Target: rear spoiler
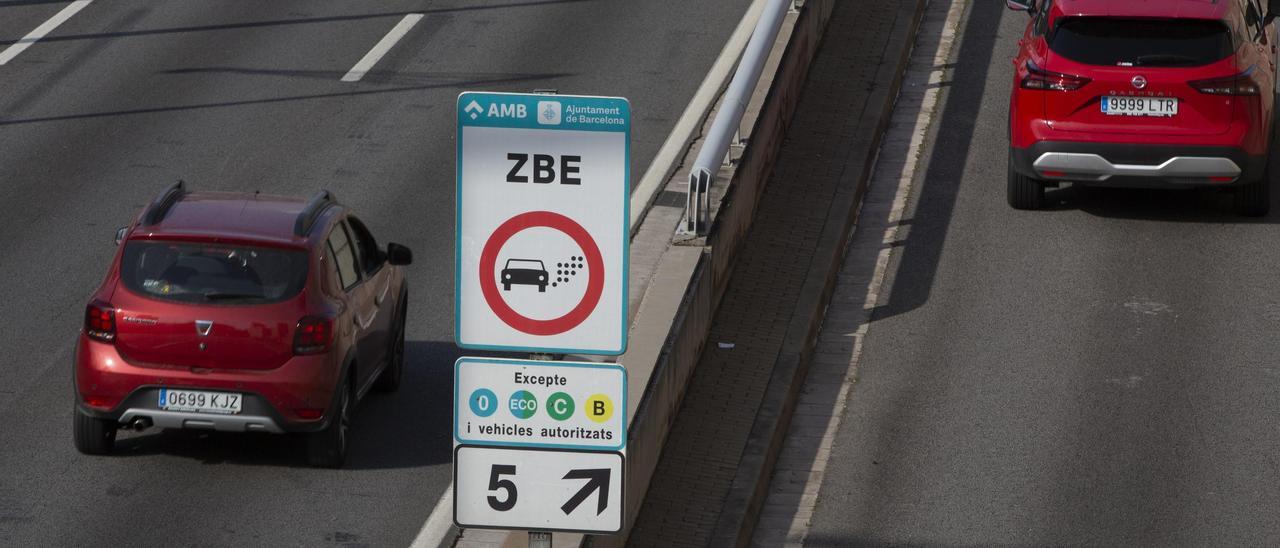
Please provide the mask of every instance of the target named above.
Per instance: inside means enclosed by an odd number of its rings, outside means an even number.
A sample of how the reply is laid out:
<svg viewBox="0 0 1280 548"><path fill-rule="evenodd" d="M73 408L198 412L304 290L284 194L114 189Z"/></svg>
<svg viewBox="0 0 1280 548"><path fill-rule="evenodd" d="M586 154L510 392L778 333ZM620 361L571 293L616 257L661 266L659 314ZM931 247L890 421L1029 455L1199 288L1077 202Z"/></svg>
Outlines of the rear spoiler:
<svg viewBox="0 0 1280 548"><path fill-rule="evenodd" d="M322 190L311 199L299 214L294 226L294 232L295 236L304 237L308 235L320 215L329 207L336 204L334 197L328 190Z"/></svg>
<svg viewBox="0 0 1280 548"><path fill-rule="evenodd" d="M141 224L149 226L157 224L161 221L177 200L186 194L185 183L181 179L165 189L161 194L152 201L142 215L142 220Z"/></svg>

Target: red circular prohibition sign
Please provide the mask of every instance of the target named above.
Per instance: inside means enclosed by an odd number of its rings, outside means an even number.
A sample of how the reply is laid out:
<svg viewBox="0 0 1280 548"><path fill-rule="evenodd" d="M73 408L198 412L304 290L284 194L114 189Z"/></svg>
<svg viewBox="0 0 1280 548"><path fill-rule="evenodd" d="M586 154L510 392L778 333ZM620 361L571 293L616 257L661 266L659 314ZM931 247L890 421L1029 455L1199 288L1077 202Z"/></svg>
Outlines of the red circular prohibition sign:
<svg viewBox="0 0 1280 548"><path fill-rule="evenodd" d="M566 216L546 211L532 211L515 216L501 224L490 237L483 248L479 264L480 287L485 300L496 315L512 328L531 335L546 336L564 333L580 325L593 312L603 293L604 279L603 261L596 243L582 226ZM571 311L557 318L546 320L539 320L527 317L513 310L500 295L495 278L498 254L507 241L517 233L536 227L546 227L561 231L570 237L583 250L588 270L588 281L585 293L581 300Z"/></svg>

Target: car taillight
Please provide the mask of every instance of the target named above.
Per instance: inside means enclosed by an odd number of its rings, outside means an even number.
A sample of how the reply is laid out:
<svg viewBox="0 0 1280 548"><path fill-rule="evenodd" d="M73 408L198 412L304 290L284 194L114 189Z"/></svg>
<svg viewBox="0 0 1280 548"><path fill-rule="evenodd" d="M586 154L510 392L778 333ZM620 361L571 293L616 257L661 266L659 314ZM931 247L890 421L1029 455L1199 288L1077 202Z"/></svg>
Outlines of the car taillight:
<svg viewBox="0 0 1280 548"><path fill-rule="evenodd" d="M1260 86L1254 78L1254 66L1241 73L1229 76L1202 80L1192 81L1188 84L1201 93L1213 95L1242 96L1255 96L1260 94Z"/></svg>
<svg viewBox="0 0 1280 548"><path fill-rule="evenodd" d="M308 316L299 321L295 333L293 348L295 355L302 355L322 353L327 351L332 341L332 335L333 321L329 318L314 316Z"/></svg>
<svg viewBox="0 0 1280 548"><path fill-rule="evenodd" d="M110 304L96 299L86 307L84 329L87 336L95 340L109 343L113 342L116 336L115 311Z"/></svg>
<svg viewBox="0 0 1280 548"><path fill-rule="evenodd" d="M1090 78L1071 75L1049 71L1041 68L1033 62L1028 61L1026 67L1029 73L1021 82L1021 87L1028 89L1042 90L1073 91L1077 90L1091 82Z"/></svg>

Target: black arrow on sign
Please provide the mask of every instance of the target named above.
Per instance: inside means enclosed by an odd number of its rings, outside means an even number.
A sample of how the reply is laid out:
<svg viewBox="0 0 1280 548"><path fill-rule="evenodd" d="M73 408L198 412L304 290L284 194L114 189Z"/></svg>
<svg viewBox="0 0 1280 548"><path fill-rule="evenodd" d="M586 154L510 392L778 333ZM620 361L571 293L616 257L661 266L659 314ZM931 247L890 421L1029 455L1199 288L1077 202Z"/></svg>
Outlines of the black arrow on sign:
<svg viewBox="0 0 1280 548"><path fill-rule="evenodd" d="M601 514L607 507L608 503L609 481L611 473L611 469L576 469L568 472L562 479L585 479L589 480L580 490L560 508L567 515L571 514L592 492L598 489L600 491L597 515Z"/></svg>

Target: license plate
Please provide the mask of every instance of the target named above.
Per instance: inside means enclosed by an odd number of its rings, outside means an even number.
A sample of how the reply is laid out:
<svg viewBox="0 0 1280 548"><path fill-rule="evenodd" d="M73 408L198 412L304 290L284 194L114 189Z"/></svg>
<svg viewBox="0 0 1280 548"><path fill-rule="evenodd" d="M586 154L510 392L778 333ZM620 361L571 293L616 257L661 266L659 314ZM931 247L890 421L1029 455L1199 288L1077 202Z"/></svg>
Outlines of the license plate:
<svg viewBox="0 0 1280 548"><path fill-rule="evenodd" d="M165 389L159 389L159 407L164 410L181 411L189 411L224 414L236 414L241 411L242 395L234 393Z"/></svg>
<svg viewBox="0 0 1280 548"><path fill-rule="evenodd" d="M1178 114L1178 102L1177 98L1152 97L1106 96L1101 99L1101 110L1104 115L1173 117Z"/></svg>

